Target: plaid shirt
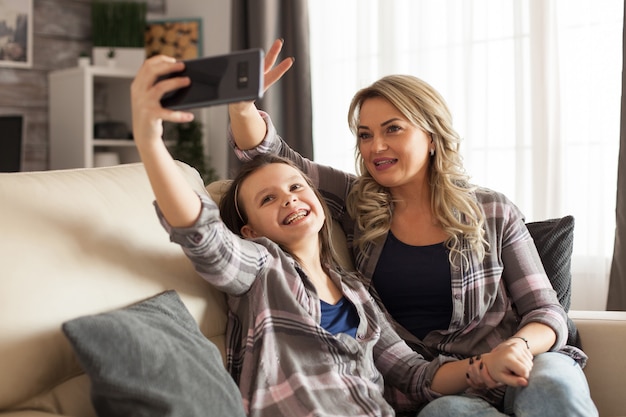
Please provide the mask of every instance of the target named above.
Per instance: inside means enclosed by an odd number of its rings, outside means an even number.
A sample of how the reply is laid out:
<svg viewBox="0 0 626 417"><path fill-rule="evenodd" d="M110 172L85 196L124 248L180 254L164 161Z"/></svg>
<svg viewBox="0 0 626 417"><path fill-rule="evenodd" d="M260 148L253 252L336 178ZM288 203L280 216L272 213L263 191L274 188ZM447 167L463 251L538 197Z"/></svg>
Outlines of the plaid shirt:
<svg viewBox="0 0 626 417"><path fill-rule="evenodd" d="M202 210L196 224L188 228L173 228L168 225L157 205L157 215L173 241L180 244L202 277L228 295L229 317L227 328L227 367L240 388L246 413L250 416L284 417L313 416L393 416L395 410L413 410L440 395L429 389L434 374L441 364L454 359L440 356L429 362L411 349L393 330L367 290L351 273L333 270L330 276L346 298L355 306L360 320L356 338L343 334L332 335L320 326L321 316L320 301L313 285L292 257L267 238L247 240L233 234L221 222L216 204L208 196L201 196ZM384 396L384 383L406 394L402 404L388 402Z"/></svg>
<svg viewBox="0 0 626 417"><path fill-rule="evenodd" d="M531 322L540 322L550 327L556 332L556 341L551 350L567 354L584 366L587 358L582 351L574 347L565 345L568 336L566 315L547 277L533 241L525 225L523 216L517 207L502 194L483 188L476 191L475 196L484 213L486 238L490 245L489 252L482 261L469 254L469 261L461 265L460 260L450 264L452 283L452 318L448 328L430 332L422 341L418 339L396 321L387 313L387 317L400 335L413 348L428 358L441 354L464 358L489 351L512 335L520 328ZM275 153L294 161L312 180L326 200L335 218L341 224L354 257L355 266L365 277L366 284L384 311L384 307L370 283L387 236L368 243L363 251L352 244L360 233L355 221L347 214L345 201L355 179L353 175L308 160L294 151L279 137L269 116L265 112L260 112L269 129L264 141L252 150L244 151L237 149L229 131L229 138L239 159L246 160L259 153ZM473 392L497 405L502 400L504 388L488 392Z"/></svg>

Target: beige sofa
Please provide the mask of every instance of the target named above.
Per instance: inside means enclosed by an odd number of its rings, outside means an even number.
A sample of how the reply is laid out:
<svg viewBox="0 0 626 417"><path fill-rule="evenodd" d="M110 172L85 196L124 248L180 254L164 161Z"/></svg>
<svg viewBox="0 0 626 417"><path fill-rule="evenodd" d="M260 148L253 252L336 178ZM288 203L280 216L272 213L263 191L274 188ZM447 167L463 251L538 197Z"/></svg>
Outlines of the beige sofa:
<svg viewBox="0 0 626 417"><path fill-rule="evenodd" d="M168 289L175 289L199 324L203 333L223 350L226 319L224 297L197 276L178 246L172 243L157 221L152 203L153 195L142 166L138 163L113 167L75 170L0 174L0 266L2 273L0 292L0 416L30 417L54 415L89 417L95 415L90 400L90 381L82 371L70 344L61 331L61 323L76 317L116 309L147 298ZM588 312L572 312L590 360L585 371L601 416L626 416L626 313ZM181 168L198 191L205 191L197 172L182 163ZM219 192L220 184L213 184L213 190Z"/></svg>

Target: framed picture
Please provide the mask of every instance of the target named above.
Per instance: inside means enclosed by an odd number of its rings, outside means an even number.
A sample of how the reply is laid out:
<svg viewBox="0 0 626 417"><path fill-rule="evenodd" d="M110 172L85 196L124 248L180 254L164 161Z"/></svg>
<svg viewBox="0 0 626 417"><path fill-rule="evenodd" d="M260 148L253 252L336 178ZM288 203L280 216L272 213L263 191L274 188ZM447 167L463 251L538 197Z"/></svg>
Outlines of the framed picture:
<svg viewBox="0 0 626 417"><path fill-rule="evenodd" d="M33 34L32 26L33 16L33 0L0 0L0 66L9 67L32 67Z"/></svg>
<svg viewBox="0 0 626 417"><path fill-rule="evenodd" d="M146 26L145 37L145 44L146 58L156 55L161 54L167 55L182 60L198 58L202 56L202 21L199 17L189 19L173 19L149 21Z"/></svg>

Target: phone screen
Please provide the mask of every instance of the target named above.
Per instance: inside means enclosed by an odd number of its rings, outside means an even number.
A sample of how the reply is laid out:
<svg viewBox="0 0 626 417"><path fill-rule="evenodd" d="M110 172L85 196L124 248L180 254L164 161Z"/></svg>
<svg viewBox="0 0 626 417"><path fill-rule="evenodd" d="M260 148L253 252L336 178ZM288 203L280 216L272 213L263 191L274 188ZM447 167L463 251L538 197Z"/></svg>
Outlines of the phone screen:
<svg viewBox="0 0 626 417"><path fill-rule="evenodd" d="M190 76L191 84L187 87L166 93L161 100L162 107L173 109L187 109L205 107L233 102L255 100L261 98L263 94L263 51L259 49L251 49L238 51L223 55L207 57L184 61L186 66L183 71L160 77L157 82L163 79L180 76Z"/></svg>

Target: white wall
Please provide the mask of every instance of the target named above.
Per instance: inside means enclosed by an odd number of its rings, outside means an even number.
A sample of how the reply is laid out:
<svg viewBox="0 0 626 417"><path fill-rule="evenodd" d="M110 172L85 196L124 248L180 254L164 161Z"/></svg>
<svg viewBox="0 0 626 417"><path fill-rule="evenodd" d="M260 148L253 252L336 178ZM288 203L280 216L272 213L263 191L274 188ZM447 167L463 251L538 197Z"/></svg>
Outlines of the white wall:
<svg viewBox="0 0 626 417"><path fill-rule="evenodd" d="M229 52L231 43L230 29L231 13L231 0L211 0L207 1L189 0L166 0L166 18L176 18L201 17L203 22L203 56L215 55ZM210 157L211 164L221 178L226 178L228 154L230 150L226 140L226 131L228 118L226 104L199 110L199 120L203 123L206 141L205 148Z"/></svg>

